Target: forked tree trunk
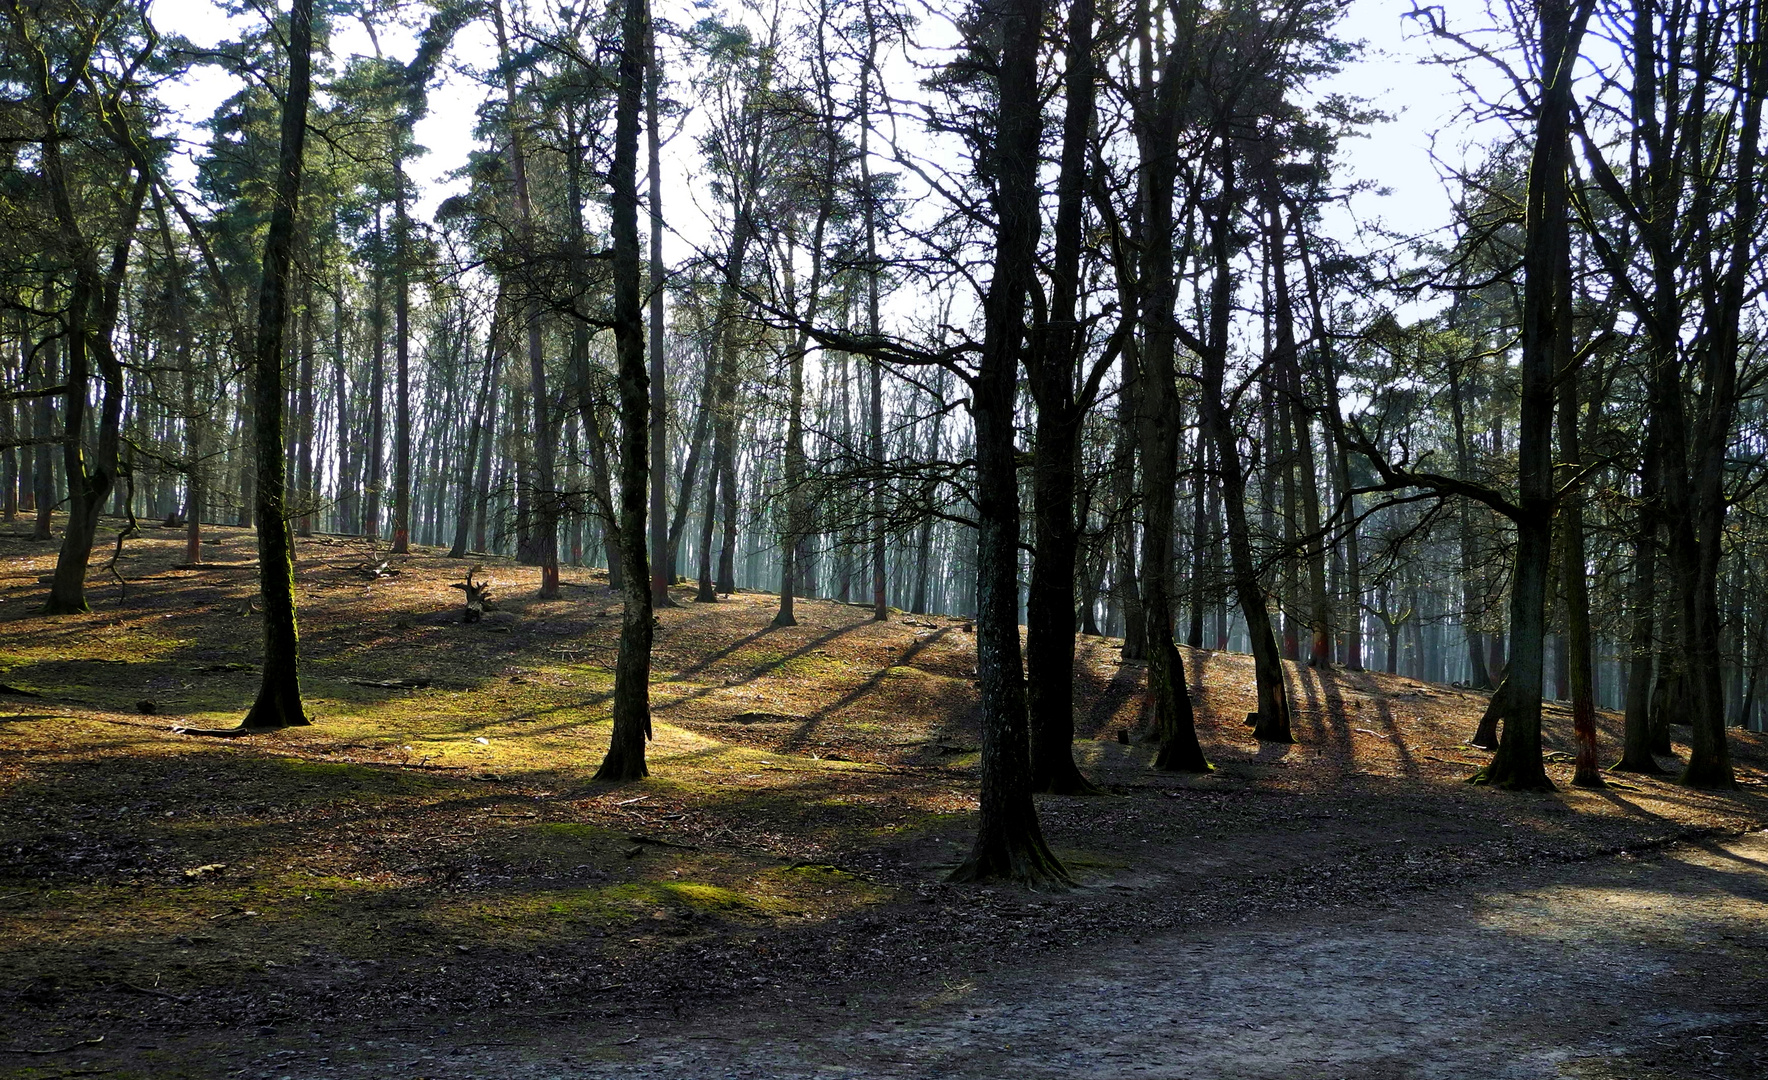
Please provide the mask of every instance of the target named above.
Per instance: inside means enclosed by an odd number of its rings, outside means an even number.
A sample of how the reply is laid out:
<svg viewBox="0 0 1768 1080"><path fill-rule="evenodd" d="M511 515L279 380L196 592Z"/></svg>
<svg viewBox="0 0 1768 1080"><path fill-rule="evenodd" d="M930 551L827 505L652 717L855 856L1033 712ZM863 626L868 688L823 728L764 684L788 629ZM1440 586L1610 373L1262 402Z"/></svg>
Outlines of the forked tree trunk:
<svg viewBox="0 0 1768 1080"><path fill-rule="evenodd" d="M1160 770L1206 772L1211 768L1200 747L1183 662L1174 640L1173 538L1180 418L1176 381L1174 316L1177 286L1172 242L1176 157L1167 149L1175 144L1179 108L1186 84L1186 36L1181 36L1162 59L1163 80L1146 89L1138 135L1144 154L1141 175L1141 205L1148 242L1142 257L1146 295L1143 362L1138 383L1138 433L1142 464L1142 500L1141 589L1148 685L1159 746L1154 764ZM1149 26L1138 27L1144 54L1152 49Z"/></svg>
<svg viewBox="0 0 1768 1080"><path fill-rule="evenodd" d="M1506 679L1509 689L1497 753L1474 780L1514 790L1550 790L1553 786L1544 769L1541 740L1541 698L1544 676L1545 608L1553 512L1552 436L1556 363L1571 358L1571 287L1567 181L1573 69L1594 0L1555 0L1541 0L1539 16L1541 76L1527 198L1520 370L1521 406L1518 433L1518 503L1514 521L1517 539L1511 602L1511 657Z"/></svg>

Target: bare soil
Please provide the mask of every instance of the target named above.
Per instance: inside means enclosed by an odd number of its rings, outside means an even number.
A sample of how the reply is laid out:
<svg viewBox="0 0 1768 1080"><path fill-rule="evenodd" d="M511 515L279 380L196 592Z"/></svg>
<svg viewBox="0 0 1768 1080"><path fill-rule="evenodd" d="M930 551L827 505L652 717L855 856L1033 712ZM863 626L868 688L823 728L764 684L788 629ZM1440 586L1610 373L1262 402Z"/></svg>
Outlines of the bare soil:
<svg viewBox="0 0 1768 1080"><path fill-rule="evenodd" d="M1715 794L1630 775L1597 792L1569 789L1569 714L1549 710L1552 795L1507 795L1463 783L1484 757L1466 746L1484 696L1378 674L1290 670L1299 746L1259 746L1240 722L1253 698L1248 658L1186 651L1210 775L1155 774L1148 745L1117 741L1142 721L1141 669L1116 663L1116 641L1082 639L1076 758L1109 795L1039 800L1046 831L1079 883L1061 895L944 884L969 840L975 790L974 638L959 619L902 616L820 601L801 603L801 627L769 631L775 598L755 593L660 612L650 780L617 787L589 780L606 744L618 602L600 575L579 570L559 602L533 602L533 569L419 554L367 577L387 556L341 537L300 542L302 624L312 728L220 742L176 734L175 727L233 724L250 702L259 647L249 533L219 529L213 569L185 570L177 534L155 530L127 545L116 582L93 588L91 616L38 617L54 549L0 534L0 682L40 696L0 696L0 1077L949 1075L1762 1077L1768 1022L1762 991L1768 924L1762 735L1733 733L1742 786ZM458 582L470 564L486 567L503 609L479 625L460 625ZM1617 750L1618 718L1603 717L1605 754Z"/></svg>

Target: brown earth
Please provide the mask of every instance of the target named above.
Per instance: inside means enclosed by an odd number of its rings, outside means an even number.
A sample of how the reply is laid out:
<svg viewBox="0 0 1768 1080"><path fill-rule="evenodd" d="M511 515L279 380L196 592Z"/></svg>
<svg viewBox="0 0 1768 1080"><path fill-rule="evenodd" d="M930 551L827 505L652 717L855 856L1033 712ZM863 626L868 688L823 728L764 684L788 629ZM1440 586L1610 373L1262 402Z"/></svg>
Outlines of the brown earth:
<svg viewBox="0 0 1768 1080"><path fill-rule="evenodd" d="M1150 771L1151 747L1115 738L1139 722L1141 669L1115 664L1115 641L1082 639L1076 756L1107 796L1040 799L1045 829L1080 885L1054 896L943 884L966 846L975 803L974 638L959 619L901 616L873 625L866 609L809 601L797 629L767 630L775 598L755 593L659 613L651 780L615 788L589 780L605 744L618 604L599 575L580 571L560 602L531 601L538 574L493 558L461 563L423 553L365 577L385 554L337 537L302 541L299 578L311 729L218 742L174 734L175 726L227 726L250 704L259 639L249 533L218 529L212 569L183 570L179 536L151 529L93 591L91 616L37 617L54 550L0 534L0 682L39 697L0 696L0 1077L953 1075L1762 1077L1768 1017L1760 987L1768 938L1764 854L1764 737L1734 732L1741 789L1709 794L1631 775L1594 793L1567 787L1569 716L1549 710L1553 795L1506 795L1462 783L1484 757L1465 746L1484 697L1381 675L1290 669L1300 746L1258 746L1240 723L1252 700L1250 661L1238 654L1185 652L1212 775L1180 778ZM502 610L476 627L459 624L457 582L476 563L498 581ZM1605 754L1619 732L1604 716Z"/></svg>

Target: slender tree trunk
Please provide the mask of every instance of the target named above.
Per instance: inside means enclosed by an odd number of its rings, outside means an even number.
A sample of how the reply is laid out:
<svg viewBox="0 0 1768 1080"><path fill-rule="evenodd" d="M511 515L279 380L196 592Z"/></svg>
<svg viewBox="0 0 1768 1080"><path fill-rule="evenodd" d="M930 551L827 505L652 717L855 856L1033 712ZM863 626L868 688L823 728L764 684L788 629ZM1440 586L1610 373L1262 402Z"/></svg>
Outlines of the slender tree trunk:
<svg viewBox="0 0 1768 1080"><path fill-rule="evenodd" d="M392 554L409 553L412 510L412 410L410 384L409 325L410 308L408 222L405 199L403 159L399 152L394 153L395 196L394 250L395 358L395 435L392 540Z"/></svg>
<svg viewBox="0 0 1768 1080"><path fill-rule="evenodd" d="M656 45L654 27L647 16L647 54L645 102L649 192L649 328L648 351L650 390L650 555L652 604L657 607L677 607L667 590L672 583L673 538L670 534L665 479L669 476L664 291L666 272L663 259L664 216L662 211L659 111L661 76L660 54Z"/></svg>
<svg viewBox="0 0 1768 1080"><path fill-rule="evenodd" d="M45 441L36 447L32 456L32 495L34 515L32 538L37 541L48 541L52 535L52 513L56 501L53 474L52 447ZM46 439L53 431L55 419L53 399L47 393L36 398L34 406L33 436ZM43 385L53 385L60 373L59 340L52 337L40 344L39 353L43 358ZM44 293L46 307L53 307L52 291L46 287Z"/></svg>
<svg viewBox="0 0 1768 1080"><path fill-rule="evenodd" d="M1077 400L1075 384L1082 336L1076 322L1088 156L1095 83L1093 44L1095 10L1092 0L1076 0L1069 9L1064 128L1058 181L1050 316L1039 347L1028 354L1028 370L1037 414L1034 466L1034 555L1027 604L1027 703L1031 735L1031 782L1033 790L1082 795L1097 790L1083 777L1073 759L1074 717L1075 578L1079 539L1075 508L1081 425L1088 403Z"/></svg>
<svg viewBox="0 0 1768 1080"><path fill-rule="evenodd" d="M299 683L299 642L296 614L293 547L283 486L283 340L290 309L290 279L310 91L311 24L313 0L294 0L289 29L290 68L283 109L274 202L265 245L255 352L255 391L258 547L265 633L265 660L258 697L241 723L241 730L261 730L308 724Z"/></svg>
<svg viewBox="0 0 1768 1080"><path fill-rule="evenodd" d="M632 780L648 775L644 744L652 735L648 690L653 627L651 584L644 539L647 498L649 393L645 351L638 230L637 158L641 103L649 49L648 12L645 0L625 0L623 7L614 154L610 178L612 190L610 213L614 255L614 313L621 424L619 545L623 564L623 618L617 662L610 749L595 777L599 780Z"/></svg>
<svg viewBox="0 0 1768 1080"><path fill-rule="evenodd" d="M1576 751L1573 786L1603 787L1598 759L1589 595L1585 564L1583 494L1574 480L1581 465L1579 359L1566 357L1570 362L1560 367L1557 422L1560 460L1568 479L1563 487L1559 512L1562 583L1566 631L1560 642L1571 694Z"/></svg>
<svg viewBox="0 0 1768 1080"><path fill-rule="evenodd" d="M480 462L484 452L488 452L491 440L487 416L493 408L498 369L502 358L501 351L497 346L497 315L502 309L501 298L494 308L492 324L487 333L485 363L481 385L475 401L466 450L461 459L458 503L454 538L447 557L457 559L465 556L476 504L480 503L474 483L475 473L483 471Z"/></svg>
<svg viewBox="0 0 1768 1080"><path fill-rule="evenodd" d="M369 441L366 473L364 477L365 499L362 534L370 540L379 539L385 471L384 457L385 431L385 309L383 275L378 260L371 269L371 305L370 322L372 335L369 413ZM380 207L376 207L375 229L378 242L381 232ZM377 242L377 251L383 246Z"/></svg>
<svg viewBox="0 0 1768 1080"><path fill-rule="evenodd" d="M295 422L299 444L299 457L296 469L296 531L298 536L310 536L313 528L314 482L315 390L315 344L313 291L311 277L303 274L300 351L297 391L297 415Z"/></svg>
<svg viewBox="0 0 1768 1080"><path fill-rule="evenodd" d="M1235 189L1233 150L1225 143L1221 149L1222 209L1211 218L1211 248L1214 267L1209 337L1202 354L1203 384L1200 402L1204 425L1216 448L1235 590L1245 622L1254 663L1258 706L1254 721L1254 736L1262 741L1292 742L1289 706L1283 668L1254 554L1246 515L1245 476L1236 435L1231 425L1224 385L1231 289L1230 213Z"/></svg>

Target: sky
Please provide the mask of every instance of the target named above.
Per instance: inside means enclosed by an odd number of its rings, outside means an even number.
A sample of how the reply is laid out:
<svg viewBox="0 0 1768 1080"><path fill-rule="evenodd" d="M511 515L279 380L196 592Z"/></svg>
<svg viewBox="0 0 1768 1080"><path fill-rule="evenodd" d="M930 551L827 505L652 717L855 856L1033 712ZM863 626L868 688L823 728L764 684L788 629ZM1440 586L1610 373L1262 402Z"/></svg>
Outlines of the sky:
<svg viewBox="0 0 1768 1080"><path fill-rule="evenodd" d="M1403 15L1414 6L1410 0L1352 0L1342 24L1343 36L1366 42L1364 56L1319 90L1363 97L1393 118L1344 148L1349 175L1374 182L1382 189L1359 195L1347 208L1328 217L1328 226L1352 251L1389 247L1392 241L1356 233L1375 223L1406 236L1428 234L1448 221L1449 200L1430 152L1434 133L1449 132L1439 140L1452 158L1474 134L1458 123L1459 89L1444 69L1423 62L1429 50ZM409 167L420 193L415 212L426 219L442 200L465 185L452 177L474 148L474 113L486 90L453 70L431 92L429 114L416 126L416 140L430 151ZM186 158L174 173L181 182L192 178L203 132L193 127L238 87L231 75L205 66L162 88L162 98L185 118ZM666 240L666 260L677 262L692 255L684 236L706 235L693 219L700 218L688 138L679 137L666 152L664 203L674 234ZM258 16L229 17L208 0L154 0L151 10L157 26L209 46L236 35ZM353 54L374 55L376 43L389 57L408 60L415 48L414 28L380 19L373 38L360 22L350 21L335 30L332 49L338 63ZM455 54L477 68L487 67L495 46L489 27L480 21L456 39ZM658 13L666 18L677 5L681 22L694 17L679 0L657 0ZM1473 0L1447 0L1451 13L1479 11Z"/></svg>

